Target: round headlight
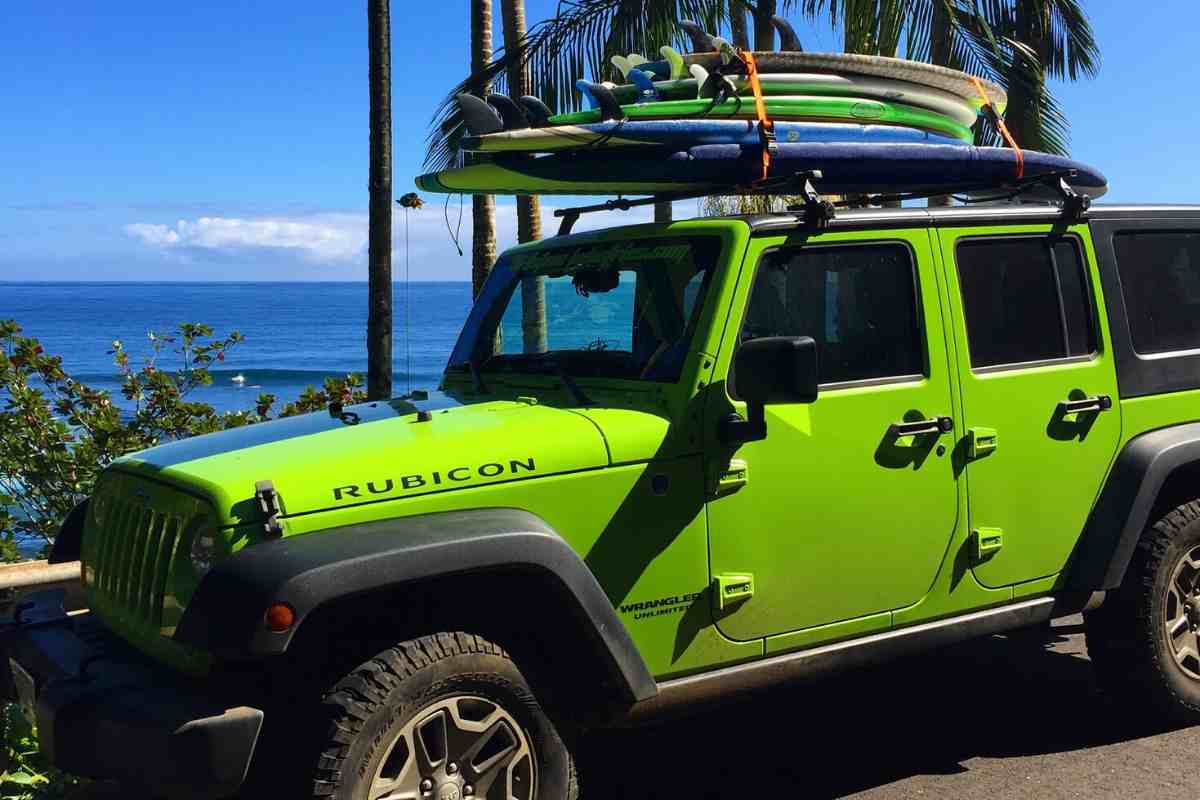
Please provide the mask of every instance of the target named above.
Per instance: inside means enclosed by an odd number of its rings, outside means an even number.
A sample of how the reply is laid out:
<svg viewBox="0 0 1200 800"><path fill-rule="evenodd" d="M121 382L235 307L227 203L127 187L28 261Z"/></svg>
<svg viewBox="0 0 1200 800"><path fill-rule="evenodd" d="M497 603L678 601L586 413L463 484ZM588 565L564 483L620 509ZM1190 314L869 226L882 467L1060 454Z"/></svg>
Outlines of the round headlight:
<svg viewBox="0 0 1200 800"><path fill-rule="evenodd" d="M194 571L198 577L202 577L212 568L218 544L218 530L207 517L200 517L191 525L191 535L190 558Z"/></svg>

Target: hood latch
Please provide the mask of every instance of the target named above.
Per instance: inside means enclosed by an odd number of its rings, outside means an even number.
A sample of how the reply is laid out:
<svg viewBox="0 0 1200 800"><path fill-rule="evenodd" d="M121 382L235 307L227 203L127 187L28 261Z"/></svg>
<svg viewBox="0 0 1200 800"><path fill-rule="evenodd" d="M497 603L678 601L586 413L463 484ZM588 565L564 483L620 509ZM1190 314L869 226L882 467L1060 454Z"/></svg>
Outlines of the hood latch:
<svg viewBox="0 0 1200 800"><path fill-rule="evenodd" d="M282 536L284 531L283 522L278 518L282 515L281 498L271 480L256 481L255 488L255 495L259 508L266 518L264 524L264 533L271 538L278 538Z"/></svg>

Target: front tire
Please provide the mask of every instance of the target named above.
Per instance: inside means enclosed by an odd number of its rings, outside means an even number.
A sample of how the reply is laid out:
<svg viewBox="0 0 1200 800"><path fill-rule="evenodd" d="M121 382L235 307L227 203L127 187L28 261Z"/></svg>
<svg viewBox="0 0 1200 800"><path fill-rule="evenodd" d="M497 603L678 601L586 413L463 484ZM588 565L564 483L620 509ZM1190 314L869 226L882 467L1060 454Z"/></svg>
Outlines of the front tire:
<svg viewBox="0 0 1200 800"><path fill-rule="evenodd" d="M575 800L578 794L572 755L513 662L501 648L477 636L459 632L420 637L383 651L348 673L325 696L323 706L330 722L328 738L319 761L313 797L347 800Z"/></svg>
<svg viewBox="0 0 1200 800"><path fill-rule="evenodd" d="M1119 588L1109 594L1101 607L1085 614L1087 648L1101 683L1117 700L1160 718L1191 725L1200 722L1200 501L1194 500L1173 509L1144 531Z"/></svg>

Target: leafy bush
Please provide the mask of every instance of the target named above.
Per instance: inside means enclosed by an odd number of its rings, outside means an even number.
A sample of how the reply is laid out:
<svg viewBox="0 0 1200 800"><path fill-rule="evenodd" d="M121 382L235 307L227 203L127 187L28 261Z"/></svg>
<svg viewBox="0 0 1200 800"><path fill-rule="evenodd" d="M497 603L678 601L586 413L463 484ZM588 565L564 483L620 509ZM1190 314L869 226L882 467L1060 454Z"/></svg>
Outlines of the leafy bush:
<svg viewBox="0 0 1200 800"><path fill-rule="evenodd" d="M4 726L4 746L8 755L7 766L0 781L0 800L56 800L66 797L71 789L80 785L81 780L61 772L50 766L38 746L35 730L17 705L11 704L4 707L0 721Z"/></svg>
<svg viewBox="0 0 1200 800"><path fill-rule="evenodd" d="M167 441L324 409L333 401L348 404L367 399L360 376L351 374L340 379L328 378L322 388L307 387L299 397L276 410L278 399L274 394L259 394L254 411L218 412L209 404L188 399L195 390L213 383L209 368L245 339L237 331L221 338L207 325L185 322L169 333L149 333L151 352L140 364L135 364L121 341L113 341L109 351L120 377L124 406L115 403L110 394L75 380L63 369L61 356L47 355L37 339L23 337L21 327L13 320L0 320L0 493L0 561L20 561L19 546L32 544L47 549L65 515L90 491L100 471L117 457ZM169 369L161 364L173 355L177 368Z"/></svg>

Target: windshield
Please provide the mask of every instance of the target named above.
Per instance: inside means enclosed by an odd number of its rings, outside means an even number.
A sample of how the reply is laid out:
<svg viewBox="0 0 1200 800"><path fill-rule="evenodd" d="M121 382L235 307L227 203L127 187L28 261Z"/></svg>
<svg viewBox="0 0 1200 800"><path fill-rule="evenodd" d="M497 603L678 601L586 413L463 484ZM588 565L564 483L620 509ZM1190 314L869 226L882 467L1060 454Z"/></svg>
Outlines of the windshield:
<svg viewBox="0 0 1200 800"><path fill-rule="evenodd" d="M680 376L721 244L717 237L602 241L517 253L498 262L451 357L450 369L529 374L569 373L574 376L674 381Z"/></svg>

